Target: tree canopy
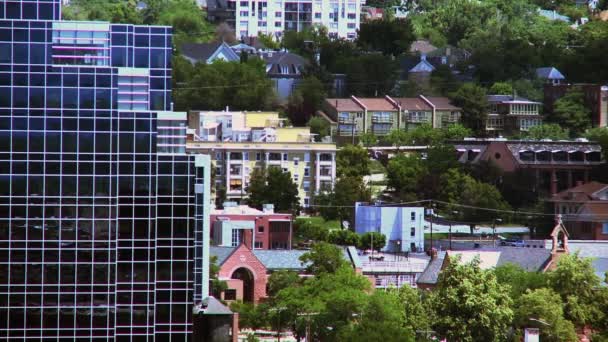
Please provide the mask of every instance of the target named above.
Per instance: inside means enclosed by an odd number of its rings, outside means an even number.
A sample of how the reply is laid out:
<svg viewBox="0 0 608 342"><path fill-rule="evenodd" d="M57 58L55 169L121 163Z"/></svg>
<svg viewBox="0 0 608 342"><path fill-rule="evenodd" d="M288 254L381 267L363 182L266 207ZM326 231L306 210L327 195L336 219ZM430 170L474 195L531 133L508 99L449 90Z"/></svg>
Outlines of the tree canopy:
<svg viewBox="0 0 608 342"><path fill-rule="evenodd" d="M248 205L261 209L264 204L273 204L276 211L281 212L298 212L300 207L300 203L298 186L293 181L290 172L283 172L279 167L271 167L262 169L254 169L250 176L250 183L246 190L248 197Z"/></svg>

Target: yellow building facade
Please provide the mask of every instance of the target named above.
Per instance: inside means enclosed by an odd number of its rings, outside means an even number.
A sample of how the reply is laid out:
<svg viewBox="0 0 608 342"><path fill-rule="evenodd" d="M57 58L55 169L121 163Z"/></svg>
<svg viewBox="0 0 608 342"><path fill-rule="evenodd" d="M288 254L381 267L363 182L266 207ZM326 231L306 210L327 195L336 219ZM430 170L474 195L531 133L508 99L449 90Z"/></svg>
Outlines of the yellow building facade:
<svg viewBox="0 0 608 342"><path fill-rule="evenodd" d="M301 207L307 207L311 205L314 194L333 186L336 178L336 144L315 142L308 127L283 127L283 122L278 113L218 112L191 112L189 127L195 131L187 146L189 153L210 154L214 170L214 192L217 197L221 189L225 190L226 199L239 202L246 197L246 189L249 183L251 174L256 168L279 167L285 172L289 172L293 180L298 185Z"/></svg>

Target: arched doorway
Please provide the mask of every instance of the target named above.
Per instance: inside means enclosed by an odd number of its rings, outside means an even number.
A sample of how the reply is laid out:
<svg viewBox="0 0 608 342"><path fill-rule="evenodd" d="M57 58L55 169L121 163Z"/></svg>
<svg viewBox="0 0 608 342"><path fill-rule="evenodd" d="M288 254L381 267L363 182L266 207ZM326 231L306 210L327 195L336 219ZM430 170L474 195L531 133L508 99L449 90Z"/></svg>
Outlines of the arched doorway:
<svg viewBox="0 0 608 342"><path fill-rule="evenodd" d="M254 277L252 273L248 268L240 267L234 271L231 277L233 279L238 279L242 281L243 287L243 302L250 302L250 303L254 301L254 287L255 283L254 281Z"/></svg>

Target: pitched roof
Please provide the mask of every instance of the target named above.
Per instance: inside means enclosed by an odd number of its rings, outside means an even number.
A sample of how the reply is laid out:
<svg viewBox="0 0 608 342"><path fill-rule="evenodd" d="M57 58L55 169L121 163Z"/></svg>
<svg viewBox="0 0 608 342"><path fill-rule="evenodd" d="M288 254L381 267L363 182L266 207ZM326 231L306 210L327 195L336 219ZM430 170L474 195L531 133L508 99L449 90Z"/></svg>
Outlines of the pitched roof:
<svg viewBox="0 0 608 342"><path fill-rule="evenodd" d="M430 111L433 109L430 105L420 98L416 97L412 98L393 98L394 101L400 105L402 109L406 110L417 111Z"/></svg>
<svg viewBox="0 0 608 342"><path fill-rule="evenodd" d="M210 296L204 299L205 303L206 301L206 306L202 313L204 314L202 315L231 315L233 314L231 310L214 297L213 296Z"/></svg>
<svg viewBox="0 0 608 342"><path fill-rule="evenodd" d="M267 270L285 270L304 271L308 264L302 264L299 258L309 250L268 250L254 249L252 252L259 261L265 266ZM230 247L210 246L210 256L217 256L217 264L221 266L230 256L235 251L237 247ZM355 250L354 255L351 247L343 247L343 257L354 267L361 267L361 263Z"/></svg>
<svg viewBox="0 0 608 342"><path fill-rule="evenodd" d="M458 107L453 105L452 105L448 97L425 97L426 99L434 105L437 110L452 110L457 111L462 109Z"/></svg>
<svg viewBox="0 0 608 342"><path fill-rule="evenodd" d="M271 66L267 70L267 74L285 74L282 69L287 68L288 72L287 74L301 74L301 70L308 65L308 61L304 58L296 54L286 51L271 51L258 54L264 61L267 66Z"/></svg>
<svg viewBox="0 0 608 342"><path fill-rule="evenodd" d="M583 217L579 220L586 221L594 221L605 222L608 215L608 201L601 201L597 202L588 202L581 206L577 214L579 214Z"/></svg>
<svg viewBox="0 0 608 342"><path fill-rule="evenodd" d="M398 109L390 102L384 98L356 98L370 111L397 111Z"/></svg>
<svg viewBox="0 0 608 342"><path fill-rule="evenodd" d="M551 251L543 248L533 248L511 247L500 247L496 249L500 252L499 260L496 266L501 266L507 264L515 264L530 272L542 271L551 259Z"/></svg>
<svg viewBox="0 0 608 342"><path fill-rule="evenodd" d="M545 67L541 68L537 68L536 71L536 75L537 77L542 79L559 80L563 80L566 78L565 77L560 71L553 67Z"/></svg>
<svg viewBox="0 0 608 342"><path fill-rule="evenodd" d="M439 275L441 271L446 254L447 252L443 251L437 253L437 258L430 261L428 265L424 271L420 275L416 283L423 284L436 284L438 280Z"/></svg>
<svg viewBox="0 0 608 342"><path fill-rule="evenodd" d="M447 253L448 258L452 258L456 256L460 257L460 263L468 263L472 262L475 258L479 258L480 264L480 269L489 269L497 266L500 256L500 252L496 251L480 250L474 250L458 251L449 250Z"/></svg>
<svg viewBox="0 0 608 342"><path fill-rule="evenodd" d="M594 196L594 194L608 187L608 184L606 184L594 181L592 181L565 190L554 195L553 194L552 200L584 201L588 201L596 199Z"/></svg>
<svg viewBox="0 0 608 342"><path fill-rule="evenodd" d="M215 54L219 50L224 46L228 54L231 54L230 59L233 60L238 60L238 56L236 54L226 43L222 42L212 42L208 43L188 43L182 44L180 49L182 54L186 57L199 62L205 62Z"/></svg>
<svg viewBox="0 0 608 342"><path fill-rule="evenodd" d="M430 62L425 59L421 59L415 66L410 69L409 70L410 73L421 72L427 72L429 73L435 70L435 68Z"/></svg>
<svg viewBox="0 0 608 342"><path fill-rule="evenodd" d="M364 110L354 101L350 98L329 98L325 100L330 106L336 109L336 111L353 112L359 112Z"/></svg>

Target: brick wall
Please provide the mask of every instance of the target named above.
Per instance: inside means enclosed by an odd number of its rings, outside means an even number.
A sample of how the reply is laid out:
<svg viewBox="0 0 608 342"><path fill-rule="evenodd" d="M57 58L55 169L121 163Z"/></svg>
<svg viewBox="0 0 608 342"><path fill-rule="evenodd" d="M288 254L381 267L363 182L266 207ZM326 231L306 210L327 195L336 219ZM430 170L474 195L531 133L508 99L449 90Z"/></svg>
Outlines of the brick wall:
<svg viewBox="0 0 608 342"><path fill-rule="evenodd" d="M267 271L265 267L245 245L240 245L222 265L220 269L219 276L221 278L231 278L235 271L240 268L245 268L253 275L254 288L253 292L254 303L258 304L261 299L266 297Z"/></svg>

